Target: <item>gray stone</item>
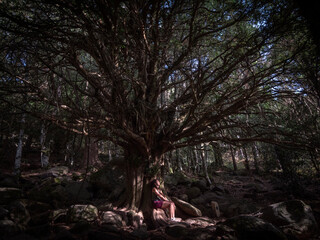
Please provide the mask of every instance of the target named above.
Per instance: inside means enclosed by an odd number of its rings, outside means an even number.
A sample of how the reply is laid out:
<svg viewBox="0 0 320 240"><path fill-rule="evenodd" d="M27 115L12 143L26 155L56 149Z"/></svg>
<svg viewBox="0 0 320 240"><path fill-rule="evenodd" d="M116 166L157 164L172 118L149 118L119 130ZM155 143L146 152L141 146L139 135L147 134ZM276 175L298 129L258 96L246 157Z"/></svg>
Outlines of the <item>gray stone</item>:
<svg viewBox="0 0 320 240"><path fill-rule="evenodd" d="M149 236L149 234L146 228L136 228L132 231L131 235L137 239L147 239Z"/></svg>
<svg viewBox="0 0 320 240"><path fill-rule="evenodd" d="M144 226L143 222L144 218L143 214L140 210L140 212L137 212L132 210L127 213L127 217L128 221L127 220L127 225L133 226L135 228L140 228Z"/></svg>
<svg viewBox="0 0 320 240"><path fill-rule="evenodd" d="M54 167L48 170L48 173L52 173L51 174L56 177L60 176L67 175L69 171L69 168L66 166L58 166Z"/></svg>
<svg viewBox="0 0 320 240"><path fill-rule="evenodd" d="M20 199L22 197L22 193L21 189L15 188L3 187L5 188L0 188L0 204L4 204L3 205L11 203L13 201Z"/></svg>
<svg viewBox="0 0 320 240"><path fill-rule="evenodd" d="M235 201L225 202L221 201L224 203L220 204L220 212L226 217L232 217L237 216L243 214L247 214L256 212L258 209L256 205L255 204L248 201Z"/></svg>
<svg viewBox="0 0 320 240"><path fill-rule="evenodd" d="M201 190L197 187L190 187L192 188L188 188L185 192L187 195L189 199L193 199L199 196L200 196L201 192Z"/></svg>
<svg viewBox="0 0 320 240"><path fill-rule="evenodd" d="M187 194L181 194L181 196L180 194L178 198L186 202L188 202L189 199Z"/></svg>
<svg viewBox="0 0 320 240"><path fill-rule="evenodd" d="M0 220L2 220L7 219L9 215L9 211L6 209L0 206Z"/></svg>
<svg viewBox="0 0 320 240"><path fill-rule="evenodd" d="M211 192L205 192L205 193L196 198L192 199L191 202L192 204L197 205L206 205L206 204L211 202L212 201L217 201L217 200L222 198L215 193Z"/></svg>
<svg viewBox="0 0 320 240"><path fill-rule="evenodd" d="M170 236L175 238L179 238L187 236L189 234L189 230L184 224L176 223L177 224L169 225L165 228L165 230L166 234Z"/></svg>
<svg viewBox="0 0 320 240"><path fill-rule="evenodd" d="M16 201L11 204L10 205L9 209L10 215L10 219L14 221L15 223L20 225L25 226L29 223L30 219L30 215L26 207L26 204L21 201Z"/></svg>
<svg viewBox="0 0 320 240"><path fill-rule="evenodd" d="M20 229L16 223L15 223L11 220L0 220L0 231L3 237L3 235L11 235L16 233L20 231Z"/></svg>
<svg viewBox="0 0 320 240"><path fill-rule="evenodd" d="M72 205L70 208L68 213L71 221L73 222L86 221L90 222L95 221L98 217L98 210L95 206L91 205Z"/></svg>
<svg viewBox="0 0 320 240"><path fill-rule="evenodd" d="M289 236L292 236L298 239L305 239L309 238L314 235L318 232L318 227L311 208L302 201L300 200L292 200L290 201L282 202L270 205L262 210L261 218L275 225L280 226L285 233Z"/></svg>
<svg viewBox="0 0 320 240"><path fill-rule="evenodd" d="M191 185L192 187L196 187L198 188L203 192L207 190L207 184L205 179L200 179L202 180L198 180L194 182L193 181Z"/></svg>
<svg viewBox="0 0 320 240"><path fill-rule="evenodd" d="M200 217L202 216L202 212L197 208L191 204L174 197L173 196L172 200L176 205L178 207L186 213L190 215L191 216Z"/></svg>
<svg viewBox="0 0 320 240"><path fill-rule="evenodd" d="M247 216L241 215L243 216L239 216L231 218L226 220L223 224L228 226L236 231L236 235L239 239L240 240L257 240L255 239L264 240L287 240L287 238L284 233L280 230L278 229L270 223L263 221L263 220L256 217L251 216Z"/></svg>
<svg viewBox="0 0 320 240"><path fill-rule="evenodd" d="M90 200L92 197L92 193L89 191L91 186L88 182L79 182L73 181L71 182L66 182L65 185L65 189L67 193L69 198L72 200L79 200L77 201L86 200Z"/></svg>
<svg viewBox="0 0 320 240"><path fill-rule="evenodd" d="M95 173L91 174L89 181L97 191L97 193L102 195L106 195L105 192L109 193L113 191L114 191L117 186L123 186L124 180L124 171L110 164L108 164Z"/></svg>
<svg viewBox="0 0 320 240"><path fill-rule="evenodd" d="M121 216L118 214L112 211L106 211L101 213L101 223L103 224L107 224L114 225L120 227L125 225L123 221Z"/></svg>
<svg viewBox="0 0 320 240"><path fill-rule="evenodd" d="M211 219L207 217L198 217L196 218L190 218L185 220L185 222L191 225L193 225L197 227L200 227L205 228L209 226L214 226L215 224L215 222Z"/></svg>

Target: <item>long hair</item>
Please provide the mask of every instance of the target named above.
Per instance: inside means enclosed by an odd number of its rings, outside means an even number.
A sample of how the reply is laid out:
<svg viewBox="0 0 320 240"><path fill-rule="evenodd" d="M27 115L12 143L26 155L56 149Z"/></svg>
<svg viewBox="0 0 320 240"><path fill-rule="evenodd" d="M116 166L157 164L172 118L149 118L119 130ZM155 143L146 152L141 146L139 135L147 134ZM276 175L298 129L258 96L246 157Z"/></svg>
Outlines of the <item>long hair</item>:
<svg viewBox="0 0 320 240"><path fill-rule="evenodd" d="M151 182L151 186L152 188L156 187L156 185L157 179L153 179Z"/></svg>

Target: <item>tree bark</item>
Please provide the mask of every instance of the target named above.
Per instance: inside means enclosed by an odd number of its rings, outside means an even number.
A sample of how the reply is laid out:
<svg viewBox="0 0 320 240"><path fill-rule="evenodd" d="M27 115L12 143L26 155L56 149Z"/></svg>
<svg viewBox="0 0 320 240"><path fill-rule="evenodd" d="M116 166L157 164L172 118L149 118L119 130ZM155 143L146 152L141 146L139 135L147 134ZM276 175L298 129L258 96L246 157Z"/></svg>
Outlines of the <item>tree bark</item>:
<svg viewBox="0 0 320 240"><path fill-rule="evenodd" d="M22 154L23 142L24 128L25 118L25 114L23 114L21 121L22 126L21 127L19 132L18 143L16 153L14 167L14 171L16 175L20 175L21 171L21 162Z"/></svg>
<svg viewBox="0 0 320 240"><path fill-rule="evenodd" d="M259 173L260 171L258 160L258 149L256 144L255 141L251 147L252 152L253 156L255 169L256 173Z"/></svg>
<svg viewBox="0 0 320 240"><path fill-rule="evenodd" d="M41 146L41 167L43 168L47 168L49 164L50 152L50 146L46 145L46 139L48 128L48 127L46 123L42 123L41 132L40 140Z"/></svg>
<svg viewBox="0 0 320 240"><path fill-rule="evenodd" d="M236 173L237 169L237 163L236 162L234 149L230 144L230 149L233 165L234 170Z"/></svg>
<svg viewBox="0 0 320 240"><path fill-rule="evenodd" d="M223 166L223 162L221 150L219 143L216 143L212 142L211 145L213 149L214 153L215 163L216 167L219 168Z"/></svg>
<svg viewBox="0 0 320 240"><path fill-rule="evenodd" d="M246 169L249 173L251 172L249 160L247 152L245 147L243 146L241 149L242 152L245 159L245 160L244 164Z"/></svg>
<svg viewBox="0 0 320 240"><path fill-rule="evenodd" d="M206 179L210 186L212 183L208 174L207 163L207 159L208 161L207 156L208 156L207 153L207 145L205 144L201 144L203 145L203 149L201 151L202 161L203 171Z"/></svg>
<svg viewBox="0 0 320 240"><path fill-rule="evenodd" d="M85 149L83 157L83 161L82 165L83 167L87 166L96 167L101 165L101 163L98 156L98 144L95 138L86 137L85 140Z"/></svg>

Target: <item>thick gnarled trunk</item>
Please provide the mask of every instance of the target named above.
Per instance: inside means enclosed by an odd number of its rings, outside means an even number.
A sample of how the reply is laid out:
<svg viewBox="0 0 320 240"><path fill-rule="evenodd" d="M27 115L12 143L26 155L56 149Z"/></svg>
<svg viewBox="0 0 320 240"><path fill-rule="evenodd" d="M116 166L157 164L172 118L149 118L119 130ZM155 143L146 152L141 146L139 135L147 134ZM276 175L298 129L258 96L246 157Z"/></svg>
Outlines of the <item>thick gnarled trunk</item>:
<svg viewBox="0 0 320 240"><path fill-rule="evenodd" d="M148 157L140 155L133 149L129 149L126 153L126 191L124 197L122 201L124 207L137 211L142 211L146 222L150 222L152 214L151 189L152 187L150 183L154 178L161 179L161 170L160 172L161 163L160 159L163 159L159 156L155 157Z"/></svg>

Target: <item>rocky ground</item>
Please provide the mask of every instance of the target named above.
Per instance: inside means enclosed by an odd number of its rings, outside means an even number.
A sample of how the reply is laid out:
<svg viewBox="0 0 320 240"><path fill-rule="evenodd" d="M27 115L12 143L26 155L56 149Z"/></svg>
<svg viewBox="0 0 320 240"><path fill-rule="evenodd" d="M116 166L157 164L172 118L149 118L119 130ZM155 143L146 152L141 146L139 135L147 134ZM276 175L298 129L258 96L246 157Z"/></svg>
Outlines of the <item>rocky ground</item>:
<svg viewBox="0 0 320 240"><path fill-rule="evenodd" d="M153 211L153 225L158 226L150 229L150 224L144 221L142 213L116 208L111 204L120 197L124 190L122 172L111 166L107 166L103 169L88 176L80 172L71 172L67 167L58 166L46 171L32 170L23 173L20 179L8 173L1 173L0 178L0 239L25 239L29 240L44 239L170 239L270 239L274 240L279 239L319 239L320 209L320 186L310 180L289 188L286 182L275 176L256 176L236 175L230 172L216 172L214 176L214 183L209 187L204 179L182 174L169 175L165 177L165 188L177 207L177 216L180 222L173 222L167 221L165 213L161 210Z"/></svg>

